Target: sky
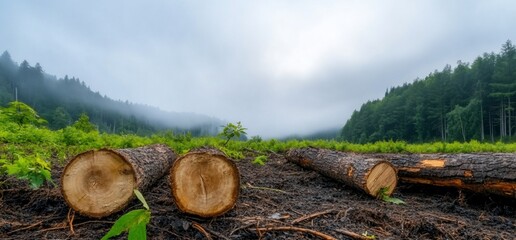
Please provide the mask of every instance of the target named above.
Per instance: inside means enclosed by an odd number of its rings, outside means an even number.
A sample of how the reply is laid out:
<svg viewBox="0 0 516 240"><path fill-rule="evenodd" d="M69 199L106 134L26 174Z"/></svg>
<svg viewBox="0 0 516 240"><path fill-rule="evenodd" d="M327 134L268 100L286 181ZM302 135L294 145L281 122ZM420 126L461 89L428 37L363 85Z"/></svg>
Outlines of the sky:
<svg viewBox="0 0 516 240"><path fill-rule="evenodd" d="M423 0L419 1L310 1L306 0L193 1L157 0L145 1L120 0L106 1L95 0L85 1L30 0L16 1L0 0L0 52L7 50L16 62L26 60L33 66L39 62L45 71L58 77L73 76L85 82L91 89L114 99L155 106L167 111L200 113L231 122L241 121L250 136L259 135L266 138L308 134L321 130L341 128L354 111L367 101L382 98L386 89L422 78L435 70L442 70L447 63L455 67L458 60L469 63L484 52L499 52L502 44L509 40L516 41L516 1Z"/></svg>

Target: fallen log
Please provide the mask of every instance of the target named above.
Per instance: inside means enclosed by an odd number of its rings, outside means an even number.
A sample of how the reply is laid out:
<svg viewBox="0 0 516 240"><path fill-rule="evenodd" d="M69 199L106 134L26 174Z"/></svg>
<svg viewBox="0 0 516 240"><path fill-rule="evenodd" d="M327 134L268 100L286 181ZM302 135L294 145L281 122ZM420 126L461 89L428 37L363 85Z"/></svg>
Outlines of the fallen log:
<svg viewBox="0 0 516 240"><path fill-rule="evenodd" d="M228 159L226 155L220 151L212 148L205 148L190 152L175 161L170 171L170 183L173 196L176 204L179 210L186 213L203 217L213 217L221 215L233 208L238 198L240 187L240 177L238 169L232 160Z"/></svg>
<svg viewBox="0 0 516 240"><path fill-rule="evenodd" d="M379 157L387 159L398 169L398 174L401 181L419 184L427 184L435 186L452 187L463 189L467 189L476 192L489 193L509 197L516 198L516 154L512 153L476 153L472 154L374 154L370 157Z"/></svg>
<svg viewBox="0 0 516 240"><path fill-rule="evenodd" d="M361 155L351 154L335 151L313 148L305 148L301 149L294 149L287 152L287 159L291 162L295 163L305 168L312 169L324 175L361 190L370 195L376 197L380 189L387 188L386 194L389 195L393 192L397 184L397 178L396 169L389 162L379 158L372 158Z"/></svg>
<svg viewBox="0 0 516 240"><path fill-rule="evenodd" d="M64 198L68 205L76 211L83 215L99 218L109 215L120 210L126 206L132 198L134 189L145 190L153 183L167 172L177 155L167 146L160 144L138 148L114 150L110 149L92 150L79 154L70 160L64 169L61 176L61 190Z"/></svg>

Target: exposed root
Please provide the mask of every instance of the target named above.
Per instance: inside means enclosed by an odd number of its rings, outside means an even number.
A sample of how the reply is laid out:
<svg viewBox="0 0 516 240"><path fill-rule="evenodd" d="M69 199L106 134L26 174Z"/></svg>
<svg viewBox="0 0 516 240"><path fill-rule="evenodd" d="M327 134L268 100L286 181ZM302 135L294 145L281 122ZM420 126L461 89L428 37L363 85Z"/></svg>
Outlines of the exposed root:
<svg viewBox="0 0 516 240"><path fill-rule="evenodd" d="M70 208L67 215L67 219L70 229L70 233L71 231L72 236L76 234L75 233L73 225L73 221L75 217L75 211L71 208Z"/></svg>

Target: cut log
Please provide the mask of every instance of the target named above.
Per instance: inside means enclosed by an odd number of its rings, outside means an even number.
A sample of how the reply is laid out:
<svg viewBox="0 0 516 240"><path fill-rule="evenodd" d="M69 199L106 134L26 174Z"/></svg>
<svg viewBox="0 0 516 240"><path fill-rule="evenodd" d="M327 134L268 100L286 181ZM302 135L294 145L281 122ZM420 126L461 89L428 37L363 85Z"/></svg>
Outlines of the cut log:
<svg viewBox="0 0 516 240"><path fill-rule="evenodd" d="M177 159L172 166L170 174L170 180L172 193L179 210L186 213L203 217L213 217L221 215L233 208L238 198L240 187L240 179L239 172L235 164L220 151L212 148L205 148L193 151Z"/></svg>
<svg viewBox="0 0 516 240"><path fill-rule="evenodd" d="M120 210L126 206L132 198L134 189L145 190L158 179L168 172L177 155L167 146L160 144L138 148L111 150L112 149L92 150L79 154L69 161L63 171L61 178L62 194L68 205L76 211L83 215L99 218L109 215Z"/></svg>
<svg viewBox="0 0 516 240"><path fill-rule="evenodd" d="M370 158L362 155L348 154L341 152L315 148L291 149L287 154L288 160L305 168L314 170L328 177L332 178L352 187L359 189L372 196L376 197L380 189L387 188L386 194L389 195L393 192L397 184L397 176L396 169L388 161L378 158Z"/></svg>
<svg viewBox="0 0 516 240"><path fill-rule="evenodd" d="M389 159L393 165L397 168L400 180L405 182L438 186L452 187L479 192L495 194L508 197L516 198L516 154L512 153L476 153L472 154L375 154L370 156Z"/></svg>

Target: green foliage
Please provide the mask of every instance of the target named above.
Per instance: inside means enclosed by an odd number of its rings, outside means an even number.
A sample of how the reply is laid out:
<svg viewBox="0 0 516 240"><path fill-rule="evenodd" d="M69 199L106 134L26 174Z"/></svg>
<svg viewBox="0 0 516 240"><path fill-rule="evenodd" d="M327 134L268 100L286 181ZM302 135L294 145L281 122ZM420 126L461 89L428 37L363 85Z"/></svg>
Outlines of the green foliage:
<svg viewBox="0 0 516 240"><path fill-rule="evenodd" d="M369 239L372 240L376 239L376 236L373 234L369 234L366 230L365 232L361 234L365 239Z"/></svg>
<svg viewBox="0 0 516 240"><path fill-rule="evenodd" d="M213 126L219 125L219 121L207 117L183 113L168 113L155 108L143 105L130 103L126 101L116 101L91 90L85 83L74 77L57 78L51 74L46 74L38 63L33 67L25 60L20 65L13 61L8 53L4 51L4 54L0 53L0 107L15 100L15 91L17 91L18 101L32 104L32 106L42 118L48 120L48 127L54 130L62 129L71 124L84 112L90 117L90 121L96 125L96 129L102 132L146 135L150 135L161 129L176 128L175 130L184 132L188 131L197 136L204 135L213 135L218 134ZM191 128L185 128L177 126L177 118L189 118L191 117L206 124Z"/></svg>
<svg viewBox="0 0 516 240"><path fill-rule="evenodd" d="M96 129L95 125L93 124L89 121L89 117L85 114L87 113L82 113L79 118L72 126L73 127L77 129L87 133L90 132L95 131Z"/></svg>
<svg viewBox="0 0 516 240"><path fill-rule="evenodd" d="M266 163L268 159L267 156L263 155L261 155L257 157L251 162L254 164L262 166Z"/></svg>
<svg viewBox="0 0 516 240"><path fill-rule="evenodd" d="M118 236L123 232L128 232L128 240L139 240L146 239L147 236L146 231L146 225L150 222L151 212L148 205L143 196L136 188L133 192L142 203L145 209L141 209L133 210L121 216L114 224L110 230L106 235L102 237L102 240L106 240L112 237Z"/></svg>
<svg viewBox="0 0 516 240"><path fill-rule="evenodd" d="M36 111L26 104L18 101L16 102L10 102L6 108L0 109L0 122L14 122L20 126L28 124L38 126L42 126L47 124L47 121L39 116Z"/></svg>
<svg viewBox="0 0 516 240"><path fill-rule="evenodd" d="M230 149L230 148L221 147L220 150L224 152L228 157L235 160L239 160L244 158L245 157L241 151L239 150Z"/></svg>
<svg viewBox="0 0 516 240"><path fill-rule="evenodd" d="M242 126L240 121L235 124L231 123L229 123L225 126L224 126L223 130L219 135L225 138L226 140L224 144L222 145L226 146L231 139L235 137L239 138L242 135L246 134L245 130L248 130Z"/></svg>
<svg viewBox="0 0 516 240"><path fill-rule="evenodd" d="M50 128L55 129L61 129L71 124L72 119L70 115L66 110L65 108L61 107L57 107L52 113L52 114L49 119L50 124Z"/></svg>
<svg viewBox="0 0 516 240"><path fill-rule="evenodd" d="M389 196L387 193L390 190L386 187L382 187L384 188L380 188L377 195L377 198L382 200L386 202L392 203L397 205L401 204L405 204L405 202L400 199Z"/></svg>
<svg viewBox="0 0 516 240"><path fill-rule="evenodd" d="M254 142L258 143L263 141L261 137L258 135L254 136L252 136L250 140L247 141L250 143L254 143Z"/></svg>
<svg viewBox="0 0 516 240"><path fill-rule="evenodd" d="M502 47L501 52L497 54L491 53L477 57L472 64L459 61L454 68L447 64L441 71L434 71L424 78L389 89L381 100L368 101L352 114L351 118L347 121L341 131L341 139L355 143L368 143L391 140L418 143L439 141L448 142L460 141L465 142L473 140L482 141L516 141L516 124L514 106L516 102L516 47L508 40Z"/></svg>
<svg viewBox="0 0 516 240"><path fill-rule="evenodd" d="M9 163L5 160L1 160L0 163L4 163L3 164L2 168L4 168L7 174L16 177L16 178L29 181L31 188L36 189L38 188L46 181L53 183L51 178L50 169L50 164L37 156L33 158L24 157L18 156L18 159L11 163Z"/></svg>

